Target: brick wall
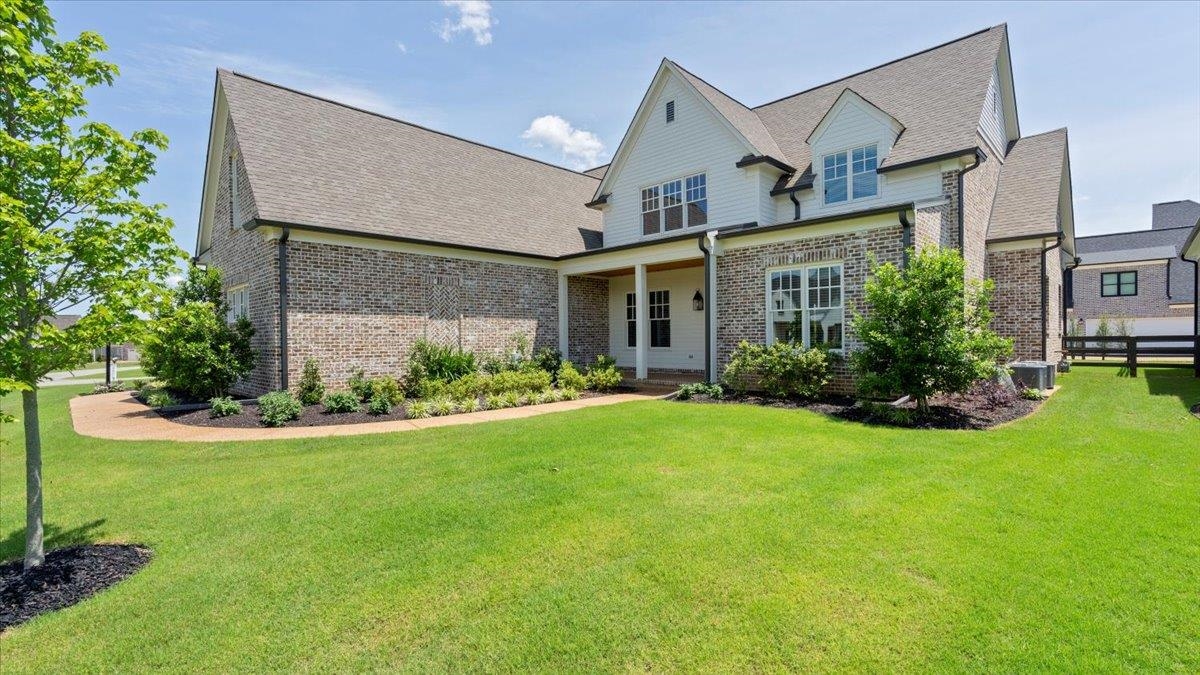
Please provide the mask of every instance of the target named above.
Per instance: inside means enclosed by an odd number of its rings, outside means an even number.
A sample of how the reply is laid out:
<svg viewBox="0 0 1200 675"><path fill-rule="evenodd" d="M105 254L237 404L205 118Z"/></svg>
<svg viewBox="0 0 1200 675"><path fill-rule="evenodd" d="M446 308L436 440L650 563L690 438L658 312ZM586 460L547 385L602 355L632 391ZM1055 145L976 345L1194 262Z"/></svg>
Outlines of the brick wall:
<svg viewBox="0 0 1200 675"><path fill-rule="evenodd" d="M563 355L581 367L594 361L598 355L611 355L609 343L608 305L609 299L609 282L607 278L573 276L568 278L568 331L569 355Z"/></svg>
<svg viewBox="0 0 1200 675"><path fill-rule="evenodd" d="M266 240L256 232L247 232L239 225L257 216L257 209L239 152L235 166L238 179L238 224L231 221L229 155L237 151L237 138L232 119L228 119L216 194L210 245L206 260L221 271L226 289L243 284L248 284L248 316L256 330L251 344L258 354L256 367L246 380L235 387L237 393L261 393L278 387L278 324L277 255L275 243Z"/></svg>
<svg viewBox="0 0 1200 675"><path fill-rule="evenodd" d="M475 261L298 241L289 241L289 380L295 383L308 357L319 359L326 385L341 386L354 370L361 367L368 375L385 374L402 375L406 368L408 351L416 340L424 338L484 355L504 355L516 334L527 336L533 349L557 346L557 274L554 270L503 263Z"/></svg>
<svg viewBox="0 0 1200 675"><path fill-rule="evenodd" d="M917 209L913 226L913 247L919 250L928 246L956 247L958 239L957 225L958 219L957 207L958 209L957 170L941 173L942 195L948 200L942 204Z"/></svg>
<svg viewBox="0 0 1200 675"><path fill-rule="evenodd" d="M967 268L966 273L968 279L981 279L985 273L986 247L987 231L1002 163L994 157L989 157L976 167L963 175L963 190L965 197L963 204L964 238L964 256Z"/></svg>
<svg viewBox="0 0 1200 675"><path fill-rule="evenodd" d="M1042 323L1041 280L1042 268L1039 260L1040 247L1009 251L991 251L987 253L987 274L994 280L996 287L993 302L993 330L1014 342L1013 359L1042 359ZM1046 254L1047 286L1047 307L1046 324L1048 361L1057 362L1061 357L1061 275L1058 265L1058 251L1054 250Z"/></svg>
<svg viewBox="0 0 1200 675"><path fill-rule="evenodd" d="M1126 318L1147 318L1191 315L1191 309L1178 307L1173 309L1169 305L1191 302L1191 298L1181 296L1173 300L1168 299L1166 293L1167 265L1159 262L1148 264L1129 263L1121 266L1101 269L1083 267L1073 270L1074 300L1073 317L1089 320L1098 319L1101 315ZM1116 272L1136 270L1138 278L1138 294L1134 296L1101 297L1101 274L1105 272Z"/></svg>
<svg viewBox="0 0 1200 675"><path fill-rule="evenodd" d="M762 344L766 339L766 304L765 289L767 268L786 265L817 263L828 260L841 260L843 265L843 298L845 317L843 343L848 352L859 344L849 323L854 313L863 309L863 289L869 270L868 254L873 254L879 262L902 263L901 229L899 224L863 232L840 234L750 247L730 249L717 258L717 327L716 344L719 376L739 342L743 340ZM835 380L829 388L835 391L852 390L849 368L844 362L835 366Z"/></svg>

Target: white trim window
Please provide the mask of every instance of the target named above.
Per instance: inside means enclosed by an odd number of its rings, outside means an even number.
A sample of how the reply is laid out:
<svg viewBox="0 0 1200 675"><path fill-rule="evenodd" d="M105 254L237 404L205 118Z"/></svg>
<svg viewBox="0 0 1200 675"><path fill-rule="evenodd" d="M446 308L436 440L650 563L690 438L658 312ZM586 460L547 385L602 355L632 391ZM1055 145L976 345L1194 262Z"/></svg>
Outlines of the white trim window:
<svg viewBox="0 0 1200 675"><path fill-rule="evenodd" d="M227 323L233 323L239 318L243 316L248 316L248 284L244 284L230 288L227 292Z"/></svg>
<svg viewBox="0 0 1200 675"><path fill-rule="evenodd" d="M829 154L823 157L823 170L822 177L824 201L825 205L841 203L878 196L879 191L877 170L878 166L877 143Z"/></svg>
<svg viewBox="0 0 1200 675"><path fill-rule="evenodd" d="M650 291L648 305L650 324L650 348L671 348L670 295L670 290Z"/></svg>
<svg viewBox="0 0 1200 675"><path fill-rule="evenodd" d="M767 344L779 340L787 340L802 343L805 347L820 346L839 352L843 347L844 318L842 265L838 262L767 270Z"/></svg>
<svg viewBox="0 0 1200 675"><path fill-rule="evenodd" d="M706 174L699 173L641 189L641 214L643 235L651 235L707 224L708 205L707 201Z"/></svg>
<svg viewBox="0 0 1200 675"><path fill-rule="evenodd" d="M637 343L636 312L636 294L632 292L626 294L626 342L628 348L635 348Z"/></svg>

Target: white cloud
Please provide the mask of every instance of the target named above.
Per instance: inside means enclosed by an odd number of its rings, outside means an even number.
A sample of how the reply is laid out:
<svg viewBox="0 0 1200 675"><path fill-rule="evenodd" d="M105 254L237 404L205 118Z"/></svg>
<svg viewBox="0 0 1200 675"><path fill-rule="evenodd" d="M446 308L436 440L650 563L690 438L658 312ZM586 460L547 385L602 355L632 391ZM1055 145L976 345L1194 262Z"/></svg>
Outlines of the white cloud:
<svg viewBox="0 0 1200 675"><path fill-rule="evenodd" d="M438 34L444 41L449 42L455 34L468 31L472 33L476 44L486 46L492 42L492 28L497 22L491 15L491 4L485 0L443 0L443 5L458 10L458 16L457 20L446 18L438 28Z"/></svg>
<svg viewBox="0 0 1200 675"><path fill-rule="evenodd" d="M600 157L605 154L606 149L602 141L592 132L574 128L569 122L556 115L546 115L534 119L527 130L520 136L535 147L548 147L559 151L564 159L574 168L579 169L589 168L600 163Z"/></svg>
<svg viewBox="0 0 1200 675"><path fill-rule="evenodd" d="M408 50L407 46L402 41L397 41L396 46L399 51L403 54L407 54Z"/></svg>
<svg viewBox="0 0 1200 675"><path fill-rule="evenodd" d="M395 105L391 100L375 91L363 82L331 72L315 70L284 61L247 53L229 52L187 46L155 44L146 46L146 51L135 53L131 67L124 69L128 77L151 92L166 97L177 92L182 87L192 89L210 87L214 71L218 67L234 70L363 109L407 119L420 117ZM169 112L174 104L151 96L132 104L139 109L152 109L158 112Z"/></svg>

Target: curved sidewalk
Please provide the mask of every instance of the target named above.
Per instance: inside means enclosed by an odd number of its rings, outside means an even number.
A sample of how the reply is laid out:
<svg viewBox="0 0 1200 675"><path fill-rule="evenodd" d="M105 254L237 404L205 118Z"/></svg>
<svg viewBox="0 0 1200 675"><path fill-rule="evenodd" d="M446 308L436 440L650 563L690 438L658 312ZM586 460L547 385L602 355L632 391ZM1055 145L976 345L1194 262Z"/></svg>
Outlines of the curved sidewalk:
<svg viewBox="0 0 1200 675"><path fill-rule="evenodd" d="M514 419L631 401L652 400L659 396L646 394L617 394L570 401L411 420L395 420L355 424L270 428L230 428L187 425L166 420L125 392L80 396L69 399L74 430L81 435L114 440L162 440L196 442L274 440L411 431L429 428Z"/></svg>

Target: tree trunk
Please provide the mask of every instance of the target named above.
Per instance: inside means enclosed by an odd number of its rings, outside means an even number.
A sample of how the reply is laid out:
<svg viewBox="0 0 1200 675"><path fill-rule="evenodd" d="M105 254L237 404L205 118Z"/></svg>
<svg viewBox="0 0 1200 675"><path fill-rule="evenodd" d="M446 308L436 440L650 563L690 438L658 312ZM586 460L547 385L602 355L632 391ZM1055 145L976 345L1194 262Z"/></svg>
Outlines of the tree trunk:
<svg viewBox="0 0 1200 675"><path fill-rule="evenodd" d="M43 503L41 471L41 444L38 411L37 389L22 391L24 421L26 460L26 490L27 496L26 547L23 569L28 570L41 564L44 560Z"/></svg>

